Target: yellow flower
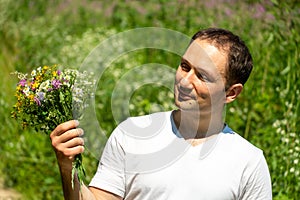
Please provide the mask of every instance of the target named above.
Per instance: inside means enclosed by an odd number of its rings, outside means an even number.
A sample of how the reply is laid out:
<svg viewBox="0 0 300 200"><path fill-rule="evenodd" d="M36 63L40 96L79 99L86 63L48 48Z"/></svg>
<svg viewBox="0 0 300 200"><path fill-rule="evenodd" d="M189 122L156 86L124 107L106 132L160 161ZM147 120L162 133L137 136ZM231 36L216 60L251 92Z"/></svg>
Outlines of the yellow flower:
<svg viewBox="0 0 300 200"><path fill-rule="evenodd" d="M35 78L36 81L39 82L40 82L42 78L41 75L37 75Z"/></svg>
<svg viewBox="0 0 300 200"><path fill-rule="evenodd" d="M50 68L47 66L43 66L42 70L42 74L43 74Z"/></svg>
<svg viewBox="0 0 300 200"><path fill-rule="evenodd" d="M37 89L39 85L39 83L38 82L34 82L32 85L33 90L34 89Z"/></svg>
<svg viewBox="0 0 300 200"><path fill-rule="evenodd" d="M49 67L47 66L43 66L43 70L48 70Z"/></svg>
<svg viewBox="0 0 300 200"><path fill-rule="evenodd" d="M17 109L18 113L22 112L21 111L22 102L21 101L17 101L17 104L16 102L15 106Z"/></svg>
<svg viewBox="0 0 300 200"><path fill-rule="evenodd" d="M21 95L18 93L16 93L15 96L16 96L18 101L21 100Z"/></svg>
<svg viewBox="0 0 300 200"><path fill-rule="evenodd" d="M31 94L27 97L29 98L31 102L34 102L34 96L35 95Z"/></svg>
<svg viewBox="0 0 300 200"><path fill-rule="evenodd" d="M56 70L52 72L52 74L55 78L57 75L57 71Z"/></svg>
<svg viewBox="0 0 300 200"><path fill-rule="evenodd" d="M18 85L16 89L17 91L21 91L22 90L21 85Z"/></svg>

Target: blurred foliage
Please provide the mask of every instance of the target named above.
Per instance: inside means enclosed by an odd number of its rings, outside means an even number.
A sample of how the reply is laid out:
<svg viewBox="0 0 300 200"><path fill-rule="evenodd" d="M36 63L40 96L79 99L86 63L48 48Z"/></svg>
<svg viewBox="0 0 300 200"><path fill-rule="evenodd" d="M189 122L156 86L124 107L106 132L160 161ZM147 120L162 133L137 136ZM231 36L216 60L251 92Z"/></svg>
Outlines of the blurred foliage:
<svg viewBox="0 0 300 200"><path fill-rule="evenodd" d="M2 125L0 129L0 169L1 177L5 179L6 186L15 188L22 193L25 199L62 199L61 183L55 157L48 138L30 130L23 131L18 124L10 118L11 107L14 101L14 88L17 80L9 74L15 70L26 72L41 65L59 64L77 68L89 53L102 41L117 33L134 28L147 27L162 27L178 31L190 36L199 29L214 26L229 29L243 38L252 52L255 66L251 76L238 100L228 105L226 119L230 126L254 144L263 149L271 172L274 198L278 200L297 199L300 192L300 174L299 159L300 155L299 112L300 107L299 56L299 21L300 7L298 1L266 1L252 0L242 2L235 0L226 1L220 0L207 1L187 0L169 1L165 0L141 1L102 1L84 0L64 1L22 0L18 1L0 0L0 64L2 75L0 82L0 121ZM180 59L177 55L159 50L144 49L129 53L115 60L102 76L96 94L97 116L106 135L110 133L118 122L113 118L111 105L114 87L124 74L137 66L149 63L161 63L176 69ZM130 115L139 115L157 111L173 109L172 91L160 85L143 85L132 94L129 104ZM86 181L90 180L97 167L97 160L87 150L84 160L88 175ZM155 76L156 70L148 76Z"/></svg>

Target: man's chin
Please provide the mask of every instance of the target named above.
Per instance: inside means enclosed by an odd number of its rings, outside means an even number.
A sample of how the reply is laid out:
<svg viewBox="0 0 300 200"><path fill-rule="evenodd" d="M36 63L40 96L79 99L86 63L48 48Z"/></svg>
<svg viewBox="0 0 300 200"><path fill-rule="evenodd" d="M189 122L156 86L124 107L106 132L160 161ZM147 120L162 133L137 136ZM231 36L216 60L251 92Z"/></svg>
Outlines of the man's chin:
<svg viewBox="0 0 300 200"><path fill-rule="evenodd" d="M198 102L192 101L180 101L176 100L175 103L175 104L178 108L180 110L185 111L196 112L200 112L200 109L198 104L196 103Z"/></svg>

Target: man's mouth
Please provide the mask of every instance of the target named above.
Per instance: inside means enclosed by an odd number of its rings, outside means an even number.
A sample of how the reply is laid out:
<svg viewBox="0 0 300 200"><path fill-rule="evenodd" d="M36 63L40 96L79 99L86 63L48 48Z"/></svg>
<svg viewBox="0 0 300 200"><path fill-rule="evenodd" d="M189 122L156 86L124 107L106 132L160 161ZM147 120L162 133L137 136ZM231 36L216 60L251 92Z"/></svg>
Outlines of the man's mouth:
<svg viewBox="0 0 300 200"><path fill-rule="evenodd" d="M195 100L194 96L190 95L191 94L186 93L178 88L178 97L180 101L193 100Z"/></svg>

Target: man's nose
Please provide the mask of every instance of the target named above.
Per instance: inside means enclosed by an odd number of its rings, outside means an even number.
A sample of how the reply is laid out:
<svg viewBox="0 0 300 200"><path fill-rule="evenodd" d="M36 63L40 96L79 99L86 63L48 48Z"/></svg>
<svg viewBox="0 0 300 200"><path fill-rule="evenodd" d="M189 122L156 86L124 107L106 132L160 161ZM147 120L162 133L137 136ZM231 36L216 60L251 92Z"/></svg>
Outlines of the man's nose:
<svg viewBox="0 0 300 200"><path fill-rule="evenodd" d="M189 90L190 88L190 91L193 87L192 81L193 83L194 74L192 70L191 69L188 73L183 76L180 82L180 87L182 88L186 88L184 89Z"/></svg>

